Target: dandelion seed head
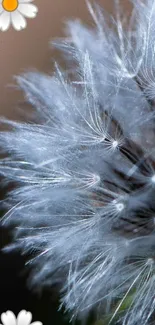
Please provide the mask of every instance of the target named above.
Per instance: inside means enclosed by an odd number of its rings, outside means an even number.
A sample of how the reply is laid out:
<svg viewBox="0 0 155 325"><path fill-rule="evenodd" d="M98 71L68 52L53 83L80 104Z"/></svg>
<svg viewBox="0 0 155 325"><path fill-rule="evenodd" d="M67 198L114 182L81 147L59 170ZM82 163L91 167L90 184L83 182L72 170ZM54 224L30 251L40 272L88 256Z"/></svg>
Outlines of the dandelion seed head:
<svg viewBox="0 0 155 325"><path fill-rule="evenodd" d="M84 26L79 20L68 22L66 27L67 39L55 41L55 46L64 52L66 58L65 71L56 63L54 76L34 72L30 72L16 78L20 88L24 91L26 100L31 104L34 112L31 123L10 121L1 118L2 123L7 125L7 131L0 133L0 145L2 149L3 157L0 162L0 172L4 180L4 185L9 183L14 184L5 201L6 213L1 223L13 229L14 240L5 250L19 249L27 256L31 256L27 263L32 269L30 282L33 287L51 286L58 282L60 289L61 303L71 315L71 319L77 318L85 319L91 310L96 310L98 317L109 320L109 325L115 322L125 325L149 324L155 314L154 250L155 246L155 152L154 143L155 133L154 104L155 66L155 0L134 0L133 4L134 8L128 28L124 28L119 7L119 1L115 1L117 8L113 27L111 17L109 25L98 5L93 6L88 2L88 8L96 27L92 29Z"/></svg>

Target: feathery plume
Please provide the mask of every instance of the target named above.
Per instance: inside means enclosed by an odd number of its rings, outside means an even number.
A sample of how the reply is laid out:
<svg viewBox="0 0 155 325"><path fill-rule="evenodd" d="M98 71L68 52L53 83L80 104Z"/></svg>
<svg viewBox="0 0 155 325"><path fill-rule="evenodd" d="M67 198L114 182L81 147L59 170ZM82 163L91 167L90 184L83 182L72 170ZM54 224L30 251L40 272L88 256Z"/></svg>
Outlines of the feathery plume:
<svg viewBox="0 0 155 325"><path fill-rule="evenodd" d="M14 182L18 185L8 194L6 201L8 211L2 220L4 225L12 225L14 230L14 240L10 249L19 248L25 253L32 254L32 259L28 262L33 265L32 280L33 285L50 285L57 282L61 285L62 305L76 317L84 317L93 309L102 314L109 323L118 322L124 325L150 324L155 308L155 160L155 59L155 0L133 0L134 8L128 28L124 27L118 6L115 20L109 18L110 25L98 5L93 8L89 2L88 7L96 26L92 30L78 21L72 21L67 24L67 38L54 44L63 51L68 61L68 70L64 71L57 65L53 76L30 72L16 78L20 86L24 90L27 101L33 105L37 122L25 123L3 120L2 121L12 127L10 131L1 132L0 143L6 158L2 159L0 165L0 171L7 182Z"/></svg>

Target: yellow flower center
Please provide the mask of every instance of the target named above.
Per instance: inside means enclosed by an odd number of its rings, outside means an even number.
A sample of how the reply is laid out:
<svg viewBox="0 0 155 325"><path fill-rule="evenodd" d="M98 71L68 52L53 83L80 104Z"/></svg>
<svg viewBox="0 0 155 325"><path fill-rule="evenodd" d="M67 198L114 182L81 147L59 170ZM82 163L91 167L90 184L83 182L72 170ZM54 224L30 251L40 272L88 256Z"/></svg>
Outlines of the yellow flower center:
<svg viewBox="0 0 155 325"><path fill-rule="evenodd" d="M18 4L18 0L4 0L2 1L2 5L4 9L5 10L11 12L16 10L18 6L19 2Z"/></svg>

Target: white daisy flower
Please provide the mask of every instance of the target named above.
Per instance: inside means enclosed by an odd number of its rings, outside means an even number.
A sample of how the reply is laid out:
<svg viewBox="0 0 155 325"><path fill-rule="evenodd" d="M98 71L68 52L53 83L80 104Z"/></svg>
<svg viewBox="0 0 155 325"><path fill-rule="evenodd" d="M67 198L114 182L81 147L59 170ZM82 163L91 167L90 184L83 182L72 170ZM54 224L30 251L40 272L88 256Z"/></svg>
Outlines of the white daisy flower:
<svg viewBox="0 0 155 325"><path fill-rule="evenodd" d="M38 321L31 323L32 317L32 316L31 312L28 312L24 310L20 311L16 319L15 314L11 311L7 311L6 313L2 313L1 316L1 320L3 324L0 324L1 325L41 325L43 324L39 321Z"/></svg>
<svg viewBox="0 0 155 325"><path fill-rule="evenodd" d="M30 18L35 18L38 11L38 8L34 5L30 3L34 0L0 0L0 31L4 31L8 30L11 25L13 26L15 30L19 30L24 29L27 25L27 23L25 17Z"/></svg>

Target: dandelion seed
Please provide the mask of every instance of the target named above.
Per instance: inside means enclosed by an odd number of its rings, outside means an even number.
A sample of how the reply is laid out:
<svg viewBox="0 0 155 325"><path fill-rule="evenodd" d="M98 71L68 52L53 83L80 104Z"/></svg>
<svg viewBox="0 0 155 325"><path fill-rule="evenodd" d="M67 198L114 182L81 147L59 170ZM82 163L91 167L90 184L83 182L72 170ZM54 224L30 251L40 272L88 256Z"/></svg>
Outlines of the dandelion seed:
<svg viewBox="0 0 155 325"><path fill-rule="evenodd" d="M118 141L113 141L112 146L115 150L118 146Z"/></svg>
<svg viewBox="0 0 155 325"><path fill-rule="evenodd" d="M122 212L124 210L125 206L123 203L117 203L116 206L116 210L117 208L118 212Z"/></svg>
<svg viewBox="0 0 155 325"><path fill-rule="evenodd" d="M152 266L154 265L154 260L151 258L149 258L146 263L147 265Z"/></svg>
<svg viewBox="0 0 155 325"><path fill-rule="evenodd" d="M154 174L151 178L151 181L154 185L155 183L155 176Z"/></svg>

